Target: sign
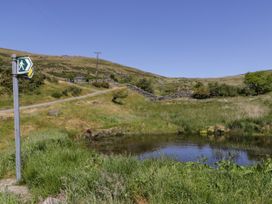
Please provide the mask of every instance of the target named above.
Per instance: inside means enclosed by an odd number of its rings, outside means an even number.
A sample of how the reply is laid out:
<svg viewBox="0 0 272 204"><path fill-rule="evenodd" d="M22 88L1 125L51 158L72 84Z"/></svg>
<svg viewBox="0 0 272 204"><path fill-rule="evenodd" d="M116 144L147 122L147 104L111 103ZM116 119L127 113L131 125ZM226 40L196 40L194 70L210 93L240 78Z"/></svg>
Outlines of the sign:
<svg viewBox="0 0 272 204"><path fill-rule="evenodd" d="M33 77L34 73L34 68L32 66L27 74L28 78L31 79Z"/></svg>
<svg viewBox="0 0 272 204"><path fill-rule="evenodd" d="M28 57L18 57L18 59L14 53L12 56L12 72L13 88L14 108L14 125L15 141L15 145L16 149L15 152L16 174L16 178L17 182L20 182L21 178L21 139L20 126L19 95L19 79L18 75L27 75L28 78L32 78L34 73L33 64L30 58Z"/></svg>
<svg viewBox="0 0 272 204"><path fill-rule="evenodd" d="M31 78L33 75L33 69L31 69L33 65L33 64L30 58L28 57L18 57L17 60L17 74L28 74L31 70L31 72L30 76L32 76L28 78Z"/></svg>

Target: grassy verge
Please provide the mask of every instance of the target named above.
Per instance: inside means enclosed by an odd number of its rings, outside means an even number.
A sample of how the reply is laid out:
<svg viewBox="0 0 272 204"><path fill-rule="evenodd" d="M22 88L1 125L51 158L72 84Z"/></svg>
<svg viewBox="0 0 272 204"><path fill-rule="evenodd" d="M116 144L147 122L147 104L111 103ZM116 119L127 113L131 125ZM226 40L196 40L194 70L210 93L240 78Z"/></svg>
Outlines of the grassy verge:
<svg viewBox="0 0 272 204"><path fill-rule="evenodd" d="M140 161L133 157L115 156L108 156L99 154L85 148L83 144L77 143L71 140L65 132L50 130L37 133L24 142L23 151L23 177L24 181L30 189L33 195L33 200L37 201L42 197L62 195L65 199L67 203L268 203L272 202L272 161L267 161L257 166L249 167L240 167L226 161L218 164L218 168L214 169L199 163L179 163L166 159ZM11 167L1 170L0 175L4 175L9 171ZM2 166L8 157L1 156L0 165ZM2 195L0 195L0 199L13 199Z"/></svg>

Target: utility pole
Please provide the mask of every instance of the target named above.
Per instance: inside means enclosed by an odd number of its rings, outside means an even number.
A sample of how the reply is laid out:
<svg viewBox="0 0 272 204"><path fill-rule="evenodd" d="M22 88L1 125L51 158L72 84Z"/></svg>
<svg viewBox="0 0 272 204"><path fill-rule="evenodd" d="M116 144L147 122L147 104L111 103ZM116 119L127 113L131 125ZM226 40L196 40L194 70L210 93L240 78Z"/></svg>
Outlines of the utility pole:
<svg viewBox="0 0 272 204"><path fill-rule="evenodd" d="M96 55L96 72L95 77L96 75L96 80L97 82L98 72L98 67L99 59L99 55L102 53L99 51L94 52Z"/></svg>

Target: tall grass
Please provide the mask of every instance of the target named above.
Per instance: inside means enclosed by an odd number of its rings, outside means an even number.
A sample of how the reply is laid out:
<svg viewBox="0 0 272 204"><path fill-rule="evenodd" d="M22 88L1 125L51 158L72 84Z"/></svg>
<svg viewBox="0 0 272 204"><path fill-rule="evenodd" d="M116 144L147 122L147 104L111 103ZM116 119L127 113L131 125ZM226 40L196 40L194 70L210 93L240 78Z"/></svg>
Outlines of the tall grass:
<svg viewBox="0 0 272 204"><path fill-rule="evenodd" d="M115 156L108 156L99 154L91 150L86 149L84 145L73 141L69 139L68 135L62 132L40 132L30 138L23 148L23 179L33 194L34 200L38 201L40 197L63 195L67 203L138 203L142 202L155 203L268 203L272 202L272 161L267 161L257 166L247 167L241 167L228 162L221 162L216 169L207 166L199 163L179 163L168 159L139 161L135 157ZM2 174L11 170L11 165ZM2 157L0 165L2 166L4 160Z"/></svg>
<svg viewBox="0 0 272 204"><path fill-rule="evenodd" d="M10 194L2 193L0 193L0 203L3 204L17 204L21 203L18 198L17 198L14 196Z"/></svg>

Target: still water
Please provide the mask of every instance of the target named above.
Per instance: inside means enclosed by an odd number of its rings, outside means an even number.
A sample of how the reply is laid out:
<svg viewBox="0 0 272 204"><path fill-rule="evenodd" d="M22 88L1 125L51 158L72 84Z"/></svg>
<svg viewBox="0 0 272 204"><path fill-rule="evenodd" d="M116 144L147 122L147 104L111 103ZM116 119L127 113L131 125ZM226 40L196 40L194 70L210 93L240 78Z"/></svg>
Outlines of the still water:
<svg viewBox="0 0 272 204"><path fill-rule="evenodd" d="M268 157L272 157L272 137L249 137L251 136L243 137L239 136L225 137L223 136L217 137L185 136L175 135L137 135L133 136L126 136L115 138L105 138L92 142L91 147L102 153L109 154L125 154L134 155L141 159L158 158L167 157L182 162L196 161L212 165L221 160L231 160L240 165L252 165Z"/></svg>

